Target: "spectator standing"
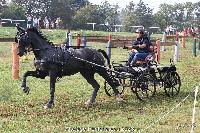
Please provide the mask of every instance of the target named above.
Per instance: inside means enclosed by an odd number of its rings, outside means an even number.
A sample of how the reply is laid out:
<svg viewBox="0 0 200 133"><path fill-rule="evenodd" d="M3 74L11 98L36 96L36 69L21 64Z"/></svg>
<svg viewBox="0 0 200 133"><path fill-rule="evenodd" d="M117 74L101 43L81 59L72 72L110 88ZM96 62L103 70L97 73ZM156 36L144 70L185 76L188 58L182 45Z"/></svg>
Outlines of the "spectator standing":
<svg viewBox="0 0 200 133"><path fill-rule="evenodd" d="M58 19L57 17L55 24L56 22L56 28L58 28L59 30L60 26L60 24L61 20L59 16Z"/></svg>
<svg viewBox="0 0 200 133"><path fill-rule="evenodd" d="M173 35L173 28L171 24L169 27L169 35Z"/></svg>
<svg viewBox="0 0 200 133"><path fill-rule="evenodd" d="M198 27L194 27L196 28L193 30L195 30L195 34L197 34L198 36L199 32L199 28Z"/></svg>
<svg viewBox="0 0 200 133"><path fill-rule="evenodd" d="M54 29L55 28L55 24L53 19L51 22L51 28Z"/></svg>
<svg viewBox="0 0 200 133"><path fill-rule="evenodd" d="M28 15L27 20L27 28L30 28L32 23L32 19L31 15Z"/></svg>
<svg viewBox="0 0 200 133"><path fill-rule="evenodd" d="M167 26L165 30L166 34L169 35L169 26Z"/></svg>
<svg viewBox="0 0 200 133"><path fill-rule="evenodd" d="M38 27L38 20L36 16L34 16L33 19L33 27L39 28Z"/></svg>
<svg viewBox="0 0 200 133"><path fill-rule="evenodd" d="M44 19L45 28L48 29L49 29L49 21L47 15Z"/></svg>
<svg viewBox="0 0 200 133"><path fill-rule="evenodd" d="M40 29L44 27L43 24L44 26L42 18L40 17L39 16L38 23L38 28Z"/></svg>

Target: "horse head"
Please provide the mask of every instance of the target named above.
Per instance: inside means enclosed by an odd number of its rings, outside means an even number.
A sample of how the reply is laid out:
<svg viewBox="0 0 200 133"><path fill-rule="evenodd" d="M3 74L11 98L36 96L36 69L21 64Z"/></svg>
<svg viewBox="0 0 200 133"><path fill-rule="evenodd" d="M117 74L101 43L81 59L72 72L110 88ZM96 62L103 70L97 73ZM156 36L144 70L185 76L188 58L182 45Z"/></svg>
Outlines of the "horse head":
<svg viewBox="0 0 200 133"><path fill-rule="evenodd" d="M17 26L17 29L18 31L15 38L15 42L17 43L18 53L16 53L20 56L22 56L26 54L29 50L31 46L31 44L30 39L27 32L24 28Z"/></svg>

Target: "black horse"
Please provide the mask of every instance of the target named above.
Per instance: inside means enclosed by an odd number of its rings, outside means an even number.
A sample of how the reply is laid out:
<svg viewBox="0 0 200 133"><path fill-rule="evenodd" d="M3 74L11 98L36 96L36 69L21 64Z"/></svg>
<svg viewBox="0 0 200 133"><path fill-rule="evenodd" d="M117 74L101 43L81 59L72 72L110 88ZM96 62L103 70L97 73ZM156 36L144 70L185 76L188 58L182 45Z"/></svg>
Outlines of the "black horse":
<svg viewBox="0 0 200 133"><path fill-rule="evenodd" d="M94 74L97 73L105 79L109 84L112 88L118 101L121 98L117 89L119 85L117 81L109 74L105 67L105 62L104 57L109 61L109 59L105 51L86 48L75 49L69 48L62 48L58 46L55 46L44 37L41 32L34 28L24 29L20 27L17 27L18 31L15 40L17 44L18 50L18 55L21 56L32 50L35 56L34 65L36 69L35 71L28 71L24 74L22 78L22 82L21 86L24 92L28 94L29 92L29 88L26 84L26 77L31 76L43 79L47 76L51 77L50 78L50 98L46 104L45 108L51 108L54 102L55 83L58 78L65 76L69 76L79 72L86 79L89 84L91 84L94 90L92 96L85 104L88 106L92 105L95 101L100 86L94 78Z"/></svg>

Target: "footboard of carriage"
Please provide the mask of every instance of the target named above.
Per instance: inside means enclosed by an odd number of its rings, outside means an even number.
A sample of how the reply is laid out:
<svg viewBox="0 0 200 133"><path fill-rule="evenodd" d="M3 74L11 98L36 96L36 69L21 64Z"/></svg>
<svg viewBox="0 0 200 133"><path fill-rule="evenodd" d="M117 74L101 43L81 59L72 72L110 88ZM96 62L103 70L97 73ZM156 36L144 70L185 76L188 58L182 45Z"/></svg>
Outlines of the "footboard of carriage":
<svg viewBox="0 0 200 133"><path fill-rule="evenodd" d="M118 63L112 62L112 67L113 71L110 71L110 75L121 85L118 88L119 93L122 94L127 89L131 89L131 92L135 94L139 100L146 100L154 96L156 92L156 89L161 88L163 88L167 96L171 97L179 94L181 85L181 80L179 75L176 70L176 66L172 63L169 64L171 65L166 65L164 66L158 65L154 62L149 64L138 66L128 66L126 65L126 61L122 61ZM112 96L113 94L112 90L107 83L106 81L104 87L106 93L108 96Z"/></svg>

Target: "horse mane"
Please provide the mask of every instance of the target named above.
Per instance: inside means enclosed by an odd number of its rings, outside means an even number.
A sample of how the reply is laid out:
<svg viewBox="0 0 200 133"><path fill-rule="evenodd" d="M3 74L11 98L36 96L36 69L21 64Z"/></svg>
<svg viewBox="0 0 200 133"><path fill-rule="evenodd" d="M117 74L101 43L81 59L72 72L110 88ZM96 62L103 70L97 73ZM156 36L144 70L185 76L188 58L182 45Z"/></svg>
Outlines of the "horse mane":
<svg viewBox="0 0 200 133"><path fill-rule="evenodd" d="M33 28L28 28L27 31L29 31L33 32L46 41L50 44L54 46L53 42L50 42L41 31L37 31L39 30L35 27L31 27Z"/></svg>

